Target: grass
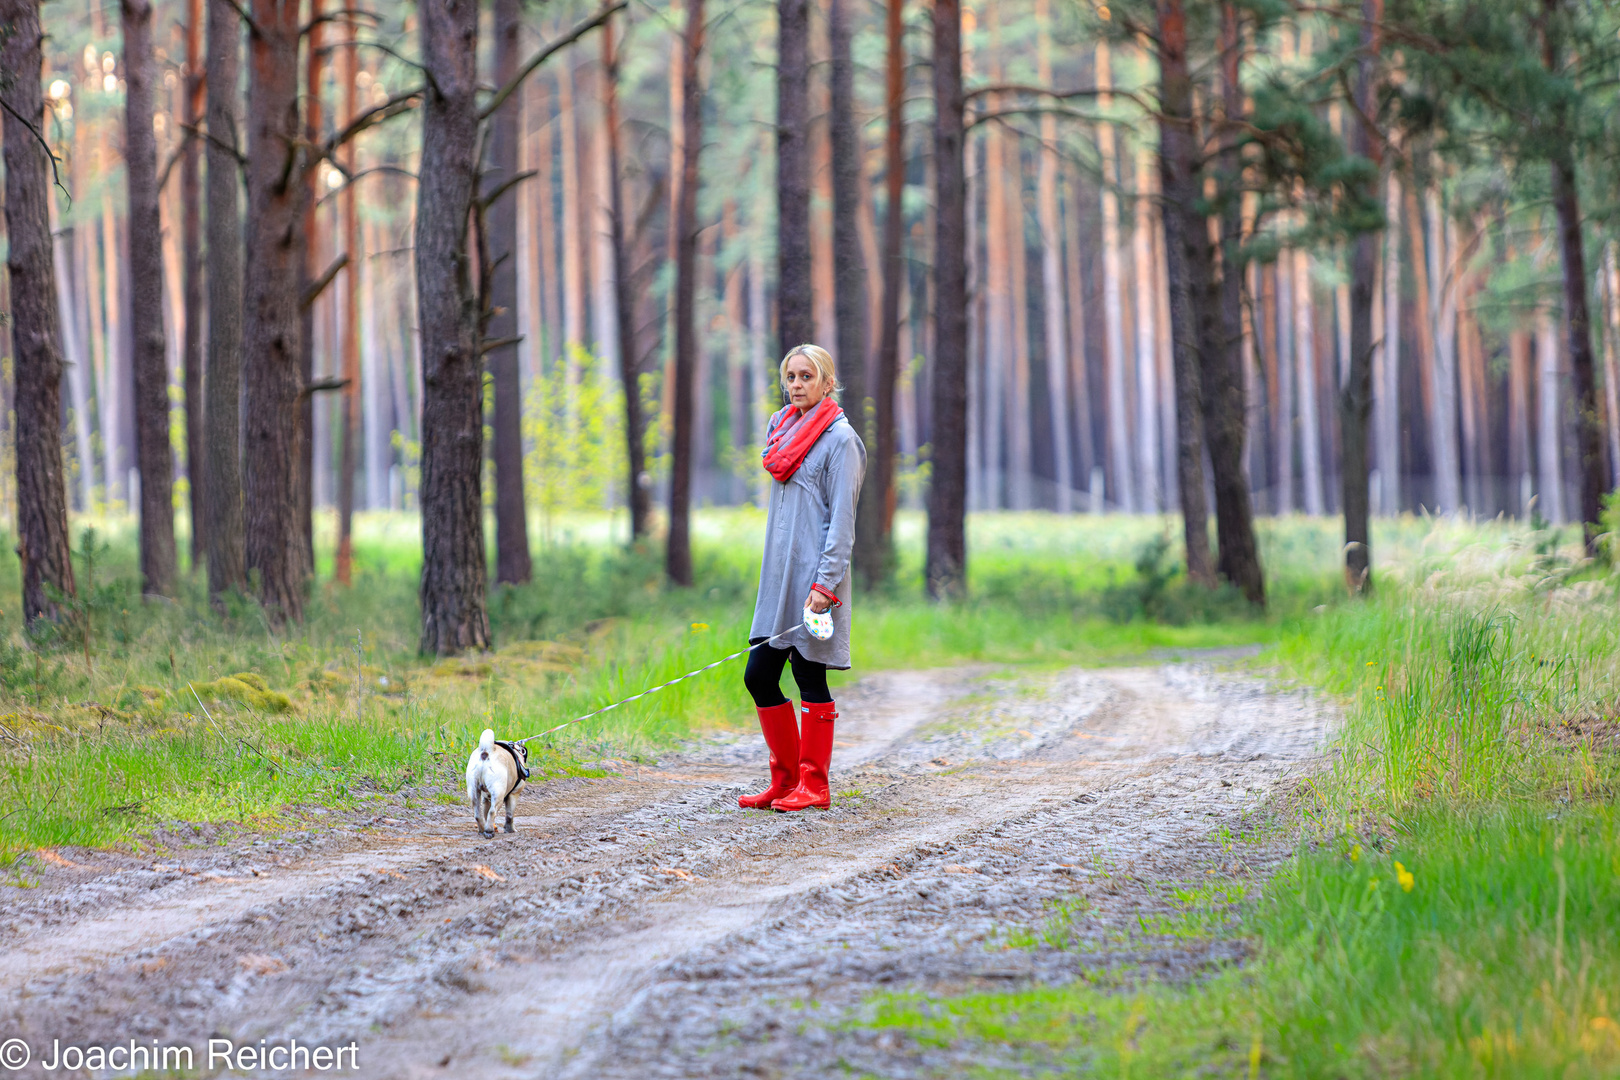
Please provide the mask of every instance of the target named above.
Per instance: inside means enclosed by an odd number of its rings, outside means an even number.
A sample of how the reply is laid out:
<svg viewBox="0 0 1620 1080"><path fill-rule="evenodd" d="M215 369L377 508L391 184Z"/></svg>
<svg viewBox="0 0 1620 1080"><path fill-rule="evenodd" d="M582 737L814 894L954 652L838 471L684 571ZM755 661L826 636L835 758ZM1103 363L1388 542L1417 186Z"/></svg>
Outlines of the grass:
<svg viewBox="0 0 1620 1080"><path fill-rule="evenodd" d="M1344 700L1347 716L1330 768L1303 788L1294 810L1302 844L1295 858L1226 920L1178 919L1170 930L1246 938L1254 955L1243 967L1210 970L1192 985L1171 986L1112 971L1070 987L928 999L900 994L875 998L863 1023L899 1031L924 1044L989 1044L1057 1073L1155 1077L1595 1077L1620 1075L1620 822L1613 799L1620 780L1620 607L1615 579L1571 557L1548 532L1486 533L1439 535L1380 567L1380 592L1368 601L1330 603L1282 626L1265 662L1279 674L1322 687ZM1066 947L1064 931L1051 920L1008 937L1038 947Z"/></svg>

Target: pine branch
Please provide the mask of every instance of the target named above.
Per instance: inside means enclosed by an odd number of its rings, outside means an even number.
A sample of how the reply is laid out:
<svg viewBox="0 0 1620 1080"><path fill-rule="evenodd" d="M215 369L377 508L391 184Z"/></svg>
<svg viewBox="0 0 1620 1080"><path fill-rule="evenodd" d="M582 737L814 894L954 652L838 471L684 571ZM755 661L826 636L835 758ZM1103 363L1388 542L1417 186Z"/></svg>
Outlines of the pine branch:
<svg viewBox="0 0 1620 1080"><path fill-rule="evenodd" d="M555 53L572 44L589 31L602 25L616 13L627 7L628 0L613 0L590 18L579 24L561 38L540 49L508 82L499 89L479 113L479 121L485 120L500 108L523 81Z"/></svg>

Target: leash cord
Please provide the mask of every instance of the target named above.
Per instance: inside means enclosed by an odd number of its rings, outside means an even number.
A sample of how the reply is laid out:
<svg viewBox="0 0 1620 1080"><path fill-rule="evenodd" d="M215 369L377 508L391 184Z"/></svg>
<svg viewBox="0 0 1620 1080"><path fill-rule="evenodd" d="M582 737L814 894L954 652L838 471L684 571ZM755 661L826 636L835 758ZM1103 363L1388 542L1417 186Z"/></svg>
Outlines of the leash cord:
<svg viewBox="0 0 1620 1080"><path fill-rule="evenodd" d="M524 744L635 701L663 689L711 670L802 628L804 623L797 625L700 668L621 700L587 713L524 739L513 741L519 744Z"/></svg>

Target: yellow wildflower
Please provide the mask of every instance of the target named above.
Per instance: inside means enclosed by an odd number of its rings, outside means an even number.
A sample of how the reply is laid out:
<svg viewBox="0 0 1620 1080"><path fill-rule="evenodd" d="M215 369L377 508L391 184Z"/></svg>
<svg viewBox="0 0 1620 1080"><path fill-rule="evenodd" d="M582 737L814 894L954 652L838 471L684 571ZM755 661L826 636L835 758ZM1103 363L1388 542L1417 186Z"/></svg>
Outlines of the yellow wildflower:
<svg viewBox="0 0 1620 1080"><path fill-rule="evenodd" d="M709 624L698 622L691 623L691 630L694 632L705 632L709 630Z"/></svg>
<svg viewBox="0 0 1620 1080"><path fill-rule="evenodd" d="M1349 853L1349 858L1352 863L1359 863L1362 851L1362 846L1358 843L1353 846Z"/></svg>
<svg viewBox="0 0 1620 1080"><path fill-rule="evenodd" d="M1409 871L1397 860L1395 863L1396 876L1402 890L1409 893L1413 890L1415 882L1414 875Z"/></svg>

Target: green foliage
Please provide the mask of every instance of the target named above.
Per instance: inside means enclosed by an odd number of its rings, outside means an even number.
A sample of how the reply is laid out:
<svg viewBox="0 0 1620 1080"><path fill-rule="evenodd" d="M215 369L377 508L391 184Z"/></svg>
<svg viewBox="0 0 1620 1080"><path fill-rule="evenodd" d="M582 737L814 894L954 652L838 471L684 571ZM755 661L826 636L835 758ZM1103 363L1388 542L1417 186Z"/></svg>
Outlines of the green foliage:
<svg viewBox="0 0 1620 1080"><path fill-rule="evenodd" d="M567 346L567 360L539 374L530 388L523 421L525 442L532 447L524 460L528 502L539 509L547 539L560 512L598 509L608 504L609 491L624 488L622 388L609 365L576 343Z"/></svg>

